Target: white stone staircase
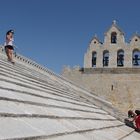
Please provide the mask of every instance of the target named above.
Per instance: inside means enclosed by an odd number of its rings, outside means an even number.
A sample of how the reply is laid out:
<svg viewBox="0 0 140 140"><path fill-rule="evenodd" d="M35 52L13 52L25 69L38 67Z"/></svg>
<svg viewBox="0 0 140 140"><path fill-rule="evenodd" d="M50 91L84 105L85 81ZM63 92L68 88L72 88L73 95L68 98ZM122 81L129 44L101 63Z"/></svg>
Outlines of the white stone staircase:
<svg viewBox="0 0 140 140"><path fill-rule="evenodd" d="M25 57L17 54L15 58L16 63L14 65L8 62L4 52L4 50L0 49L0 139L15 140L32 140L36 139L55 140L120 140L140 140L140 134L137 133L132 129L126 126L122 121L124 119L124 115L117 110L113 108L111 104L91 94L83 88L73 84L72 82L59 75L58 75L44 67Z"/></svg>

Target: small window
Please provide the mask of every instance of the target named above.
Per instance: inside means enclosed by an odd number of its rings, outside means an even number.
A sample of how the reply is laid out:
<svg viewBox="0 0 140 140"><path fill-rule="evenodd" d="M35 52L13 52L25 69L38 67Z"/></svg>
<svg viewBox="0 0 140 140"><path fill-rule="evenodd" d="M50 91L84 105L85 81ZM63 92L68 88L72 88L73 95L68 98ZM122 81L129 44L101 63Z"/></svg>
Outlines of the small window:
<svg viewBox="0 0 140 140"><path fill-rule="evenodd" d="M94 52L92 54L92 67L96 67L96 60L97 54L98 53Z"/></svg>
<svg viewBox="0 0 140 140"><path fill-rule="evenodd" d="M117 33L116 32L112 32L111 35L111 43L116 44L117 42Z"/></svg>
<svg viewBox="0 0 140 140"><path fill-rule="evenodd" d="M139 39L135 39L136 43L138 40Z"/></svg>

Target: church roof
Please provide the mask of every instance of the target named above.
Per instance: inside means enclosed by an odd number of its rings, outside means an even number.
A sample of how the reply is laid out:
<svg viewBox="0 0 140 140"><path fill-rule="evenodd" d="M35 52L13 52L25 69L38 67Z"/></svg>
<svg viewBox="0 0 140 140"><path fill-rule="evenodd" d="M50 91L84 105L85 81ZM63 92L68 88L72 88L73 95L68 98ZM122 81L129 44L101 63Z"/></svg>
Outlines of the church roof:
<svg viewBox="0 0 140 140"><path fill-rule="evenodd" d="M118 30L119 32L120 30L120 34L121 32L124 36L124 33L121 29L117 24L115 20L113 20L112 24L105 33L105 36L107 32L113 27L117 28Z"/></svg>
<svg viewBox="0 0 140 140"><path fill-rule="evenodd" d="M140 36L137 32L133 34L130 40L130 43L132 39L136 37L139 39L140 39Z"/></svg>
<svg viewBox="0 0 140 140"><path fill-rule="evenodd" d="M94 40L98 41L97 42L102 44L102 43L99 39L96 34L95 34L91 41L92 42Z"/></svg>
<svg viewBox="0 0 140 140"><path fill-rule="evenodd" d="M132 37L131 38L131 39L135 37L136 37L140 38L140 36L137 32L135 33L134 33Z"/></svg>

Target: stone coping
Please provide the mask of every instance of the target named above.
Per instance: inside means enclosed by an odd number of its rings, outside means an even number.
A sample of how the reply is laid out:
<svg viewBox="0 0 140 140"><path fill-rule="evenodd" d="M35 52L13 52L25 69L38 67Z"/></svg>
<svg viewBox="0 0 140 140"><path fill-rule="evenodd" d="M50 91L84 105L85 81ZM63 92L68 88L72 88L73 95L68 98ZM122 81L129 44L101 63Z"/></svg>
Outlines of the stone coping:
<svg viewBox="0 0 140 140"><path fill-rule="evenodd" d="M84 74L140 74L140 67L125 68L121 67L123 68L83 68L79 70Z"/></svg>

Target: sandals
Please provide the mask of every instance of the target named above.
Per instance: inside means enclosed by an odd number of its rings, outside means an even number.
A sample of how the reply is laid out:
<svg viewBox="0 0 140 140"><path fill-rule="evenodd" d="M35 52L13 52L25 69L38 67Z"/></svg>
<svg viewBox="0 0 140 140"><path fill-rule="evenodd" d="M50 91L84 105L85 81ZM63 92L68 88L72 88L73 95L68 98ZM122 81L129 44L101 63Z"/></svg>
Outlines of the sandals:
<svg viewBox="0 0 140 140"><path fill-rule="evenodd" d="M15 64L15 62L13 61L10 62L13 64Z"/></svg>
<svg viewBox="0 0 140 140"><path fill-rule="evenodd" d="M15 62L13 60L9 61L13 64L15 64Z"/></svg>

